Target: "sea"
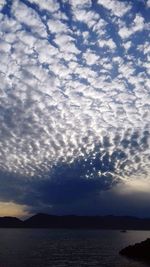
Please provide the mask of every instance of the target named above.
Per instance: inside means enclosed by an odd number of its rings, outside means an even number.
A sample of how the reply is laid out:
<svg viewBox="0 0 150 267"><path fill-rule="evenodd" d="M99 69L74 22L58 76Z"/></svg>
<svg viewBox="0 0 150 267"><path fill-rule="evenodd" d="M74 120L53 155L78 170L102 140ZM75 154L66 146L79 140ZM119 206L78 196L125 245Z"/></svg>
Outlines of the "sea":
<svg viewBox="0 0 150 267"><path fill-rule="evenodd" d="M130 231L122 232L118 230L79 230L57 229L4 229L0 229L0 267L73 267L146 267L150 266L150 264L129 259L123 256L119 255L119 251L126 246L142 241L150 237L150 231Z"/></svg>

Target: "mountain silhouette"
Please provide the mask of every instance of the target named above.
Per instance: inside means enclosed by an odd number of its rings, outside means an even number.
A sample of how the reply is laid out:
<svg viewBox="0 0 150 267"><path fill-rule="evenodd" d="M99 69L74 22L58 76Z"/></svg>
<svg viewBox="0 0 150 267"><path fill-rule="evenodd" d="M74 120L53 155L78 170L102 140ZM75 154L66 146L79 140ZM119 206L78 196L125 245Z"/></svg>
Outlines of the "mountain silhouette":
<svg viewBox="0 0 150 267"><path fill-rule="evenodd" d="M150 230L150 218L139 218L127 216L115 216L111 215L105 216L88 216L66 215L60 216L56 215L52 215L41 213L39 213L25 220L24 221L14 217L0 217L0 228L55 228L67 228L74 229L72 228L85 229L106 229L137 230Z"/></svg>
<svg viewBox="0 0 150 267"><path fill-rule="evenodd" d="M0 228L18 228L22 227L23 223L24 222L19 219L15 217L6 216L4 217L0 217Z"/></svg>

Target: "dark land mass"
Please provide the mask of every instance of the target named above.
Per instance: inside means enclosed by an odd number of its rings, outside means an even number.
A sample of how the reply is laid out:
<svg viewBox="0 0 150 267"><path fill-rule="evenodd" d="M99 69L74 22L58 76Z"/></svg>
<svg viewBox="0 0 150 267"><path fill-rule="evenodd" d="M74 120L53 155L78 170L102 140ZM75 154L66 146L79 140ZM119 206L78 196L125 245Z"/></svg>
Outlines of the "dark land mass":
<svg viewBox="0 0 150 267"><path fill-rule="evenodd" d="M119 253L124 256L138 260L140 260L150 262L150 238L149 238L144 241L140 243L137 243L133 245L131 245L121 250Z"/></svg>
<svg viewBox="0 0 150 267"><path fill-rule="evenodd" d="M80 229L110 229L131 230L150 230L150 218L139 218L127 216L114 216L110 215L106 216L85 216L67 215L61 216L44 214L40 213L33 216L28 219L23 221L19 219L12 217L0 217L0 228L66 228L71 229L75 228Z"/></svg>
<svg viewBox="0 0 150 267"><path fill-rule="evenodd" d="M15 228L22 227L22 223L23 223L20 219L13 217L0 217L0 228Z"/></svg>

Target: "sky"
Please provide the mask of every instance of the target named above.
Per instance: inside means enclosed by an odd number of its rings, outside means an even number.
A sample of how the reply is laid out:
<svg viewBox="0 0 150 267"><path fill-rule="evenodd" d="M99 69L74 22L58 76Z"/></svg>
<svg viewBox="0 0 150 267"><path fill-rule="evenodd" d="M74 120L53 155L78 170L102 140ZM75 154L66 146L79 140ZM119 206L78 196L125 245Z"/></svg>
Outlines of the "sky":
<svg viewBox="0 0 150 267"><path fill-rule="evenodd" d="M150 41L150 0L20 0L0 0L0 216L7 215L25 217L38 212L45 212L52 214L104 215L108 214L150 217L150 83Z"/></svg>

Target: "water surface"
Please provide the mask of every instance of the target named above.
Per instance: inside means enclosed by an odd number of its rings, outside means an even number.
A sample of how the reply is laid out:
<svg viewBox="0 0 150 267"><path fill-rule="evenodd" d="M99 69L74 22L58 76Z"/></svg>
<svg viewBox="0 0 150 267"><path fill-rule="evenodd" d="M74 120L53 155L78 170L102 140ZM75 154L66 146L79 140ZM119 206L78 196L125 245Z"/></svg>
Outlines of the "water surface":
<svg viewBox="0 0 150 267"><path fill-rule="evenodd" d="M146 267L150 266L140 262L131 260L119 255L118 253L120 249L130 244L144 240L148 237L150 237L150 231L128 231L125 233L115 230L85 230L41 229L0 229L0 267L77 267L81 267L85 266L92 267Z"/></svg>

